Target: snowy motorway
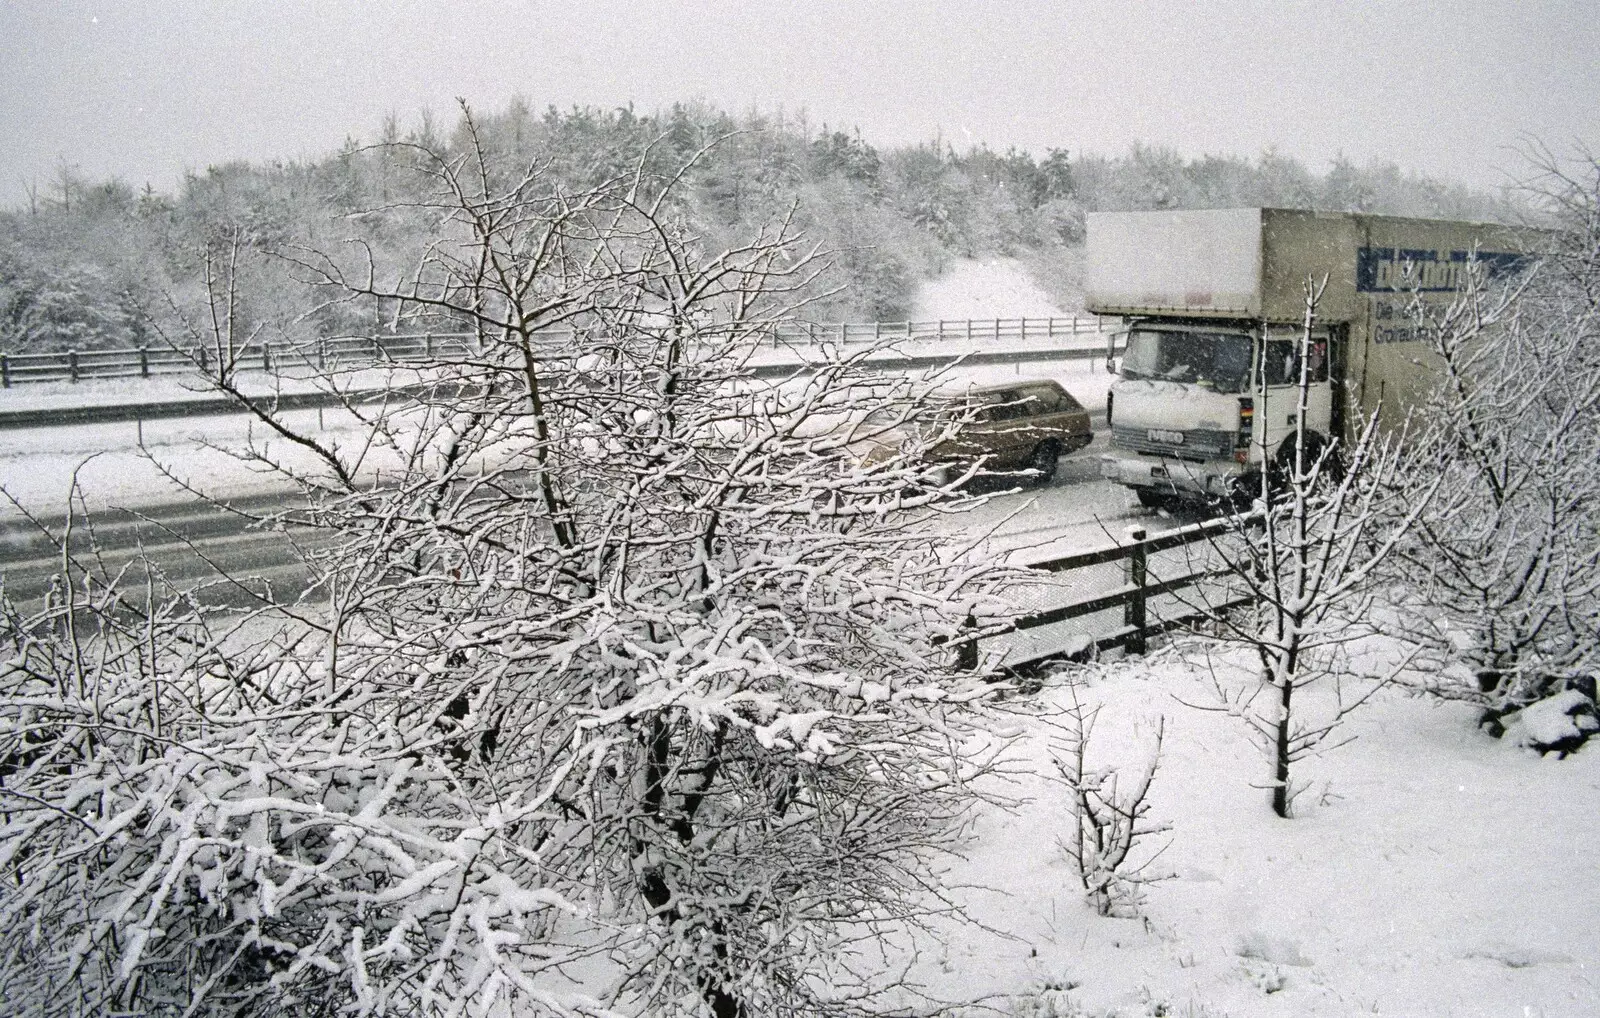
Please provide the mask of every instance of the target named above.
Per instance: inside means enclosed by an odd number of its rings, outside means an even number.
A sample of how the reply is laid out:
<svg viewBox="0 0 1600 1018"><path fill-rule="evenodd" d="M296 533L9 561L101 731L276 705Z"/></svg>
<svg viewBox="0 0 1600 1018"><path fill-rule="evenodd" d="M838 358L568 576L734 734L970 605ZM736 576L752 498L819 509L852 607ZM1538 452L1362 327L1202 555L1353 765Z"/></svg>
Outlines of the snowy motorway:
<svg viewBox="0 0 1600 1018"><path fill-rule="evenodd" d="M309 529L262 529L250 517L283 508L287 498L282 492L256 491L231 496L232 513L190 498L129 509L103 506L91 513L92 527L74 513L71 547L75 555L136 591L152 581L161 590L206 585L205 600L241 606L265 597L289 604L305 592L308 577L300 556L327 540ZM1017 563L1038 562L1112 543L1136 525L1153 534L1197 520L1196 516L1155 514L1140 507L1128 491L1098 479L1098 459L1105 441L1102 434L1086 449L1062 459L1055 481L1046 487L993 494L976 509L951 519L961 525L951 540L981 539L984 547ZM8 596L29 603L41 597L62 569L61 553L39 527L14 513L0 520L0 568ZM1088 635L1103 635L1121 622L1119 609L1056 626L984 643L984 652L1016 660L1074 648ZM1111 589L1122 581L1120 564L1043 577L1038 587L1019 593L1018 610L1036 610ZM53 512L41 520L59 537L66 523L65 513Z"/></svg>
<svg viewBox="0 0 1600 1018"><path fill-rule="evenodd" d="M249 517L282 508L287 497L271 477L252 472L226 450L242 448L251 435L247 418L231 416L60 426L8 432L0 456L0 482L13 501L0 503L0 569L8 595L25 602L39 598L62 568L61 556L49 537L20 512L24 506L59 536L65 525L68 493L76 479L93 521L92 531L77 512L71 549L80 557L98 556L98 572L120 576L125 586L179 589L207 584L206 598L239 605L264 595L281 604L302 596L309 580L300 556L328 538L304 529L264 530ZM1098 459L1106 441L1101 434L1090 447L1064 459L1051 486L995 495L973 511L953 519L952 542L982 535L986 548L1015 562L1037 562L1113 543L1136 524L1153 534L1196 519L1152 515L1126 491L1098 479ZM1091 359L963 368L957 374L968 383L988 384L1028 377L1055 378L1089 407L1102 406L1110 379ZM984 643L985 654L1004 652L1010 660L1071 648L1086 635L1103 635L1121 623L1120 609L1055 627ZM162 383L131 381L75 386L38 386L26 394L25 405L46 406L178 397L183 392L161 393ZM1019 592L1017 608L1025 613L1108 590L1122 582L1120 564L1052 576L1037 588ZM290 426L333 443L359 442L360 429L341 411L296 410L283 415ZM231 504L242 513L224 512L183 489L178 480Z"/></svg>
<svg viewBox="0 0 1600 1018"><path fill-rule="evenodd" d="M317 535L305 530L262 530L249 517L282 509L288 496L269 491L232 496L227 503L239 511L234 514L191 498L130 508L107 506L94 509L91 526L75 512L71 547L76 555L98 554L106 567L114 571L135 560L141 551L154 561L169 584L177 585L218 579L220 574L269 576L280 585L279 596L294 596L293 584L305 576L298 564L298 551L315 546ZM1061 555L1105 542L1136 522L1158 531L1166 521L1142 510L1126 492L1098 479L1096 459L1103 438L1097 444L1063 460L1052 486L991 495L987 503L959 518L971 532L993 529L989 545L1026 562ZM14 514L0 520L0 564L12 596L31 597L61 566L59 551L37 525ZM60 510L43 513L38 521L60 536L67 518ZM143 573L136 571L128 577L143 583Z"/></svg>
<svg viewBox="0 0 1600 1018"><path fill-rule="evenodd" d="M80 564L91 565L102 575L119 577L122 587L136 592L152 581L160 591L210 585L206 599L236 605L252 600L245 588L228 580L249 578L249 589L286 603L302 594L309 578L299 556L319 543L319 536L309 531L268 530L254 526L250 517L191 500L124 508L95 509L88 518L73 513L68 547ZM14 517L0 521L0 568L7 596L25 603L39 598L62 572L62 554L55 540L68 532L65 512L32 522ZM237 499L232 502L242 513L273 512L285 505L284 495L266 494ZM52 534L42 532L39 523L48 527Z"/></svg>

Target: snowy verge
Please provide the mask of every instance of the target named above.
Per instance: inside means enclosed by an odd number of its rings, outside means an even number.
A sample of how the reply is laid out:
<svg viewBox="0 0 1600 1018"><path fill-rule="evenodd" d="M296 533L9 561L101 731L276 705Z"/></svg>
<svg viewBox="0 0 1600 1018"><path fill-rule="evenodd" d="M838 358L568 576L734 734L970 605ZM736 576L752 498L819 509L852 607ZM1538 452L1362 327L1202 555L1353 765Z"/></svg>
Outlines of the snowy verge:
<svg viewBox="0 0 1600 1018"><path fill-rule="evenodd" d="M920 321L1036 317L1063 317L1073 313L1060 307L1032 278L1025 264L1014 258L957 259L939 276L922 284L913 300L912 319Z"/></svg>
<svg viewBox="0 0 1600 1018"><path fill-rule="evenodd" d="M1170 845L1157 861L1174 878L1152 886L1141 919L1102 919L1085 900L1058 840L1070 819L1065 790L1051 780L1049 709L1068 703L1062 677L1047 686L1025 747L1018 792L1032 800L1023 810L986 815L976 844L952 879L972 885L966 899L975 916L1009 938L958 930L922 974L945 997L1002 996L1001 1013L1036 1015L1439 1016L1600 1014L1600 924L1594 920L1600 861L1588 847L1600 843L1600 754L1588 749L1558 763L1477 731L1472 707L1383 692L1351 721L1357 742L1304 764L1313 784L1292 821L1273 817L1260 782L1266 768L1235 718L1184 707L1207 696L1211 660L1197 641L1150 656L1073 671L1081 696L1103 706L1092 751L1101 761L1137 770L1157 716L1166 715L1166 748L1153 788L1152 819L1171 824Z"/></svg>

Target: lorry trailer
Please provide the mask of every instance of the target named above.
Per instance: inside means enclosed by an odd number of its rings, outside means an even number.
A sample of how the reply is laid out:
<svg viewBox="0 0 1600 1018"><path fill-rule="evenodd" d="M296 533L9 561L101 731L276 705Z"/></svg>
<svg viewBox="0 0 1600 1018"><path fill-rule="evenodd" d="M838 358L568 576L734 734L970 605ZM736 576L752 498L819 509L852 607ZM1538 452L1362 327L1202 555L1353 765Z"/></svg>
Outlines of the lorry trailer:
<svg viewBox="0 0 1600 1018"><path fill-rule="evenodd" d="M1454 301L1475 276L1491 280L1519 271L1529 260L1529 231L1491 224L1268 208L1092 213L1087 218L1086 307L1094 314L1119 318L1110 350L1124 346L1116 380L1107 397L1112 449L1101 461L1101 475L1133 489L1147 506L1179 499L1214 501L1253 491L1262 471L1293 450L1303 353L1310 382L1303 428L1312 457L1333 440L1349 443L1375 410L1390 427L1427 399L1438 379L1413 303ZM1303 343L1307 279L1323 284L1308 345Z"/></svg>

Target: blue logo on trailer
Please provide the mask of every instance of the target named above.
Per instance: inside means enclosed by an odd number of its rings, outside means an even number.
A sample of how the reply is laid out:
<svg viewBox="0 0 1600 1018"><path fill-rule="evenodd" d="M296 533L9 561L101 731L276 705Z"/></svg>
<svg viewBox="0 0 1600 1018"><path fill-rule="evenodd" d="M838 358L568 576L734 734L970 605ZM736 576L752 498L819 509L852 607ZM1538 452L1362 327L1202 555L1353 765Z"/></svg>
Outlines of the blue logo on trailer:
<svg viewBox="0 0 1600 1018"><path fill-rule="evenodd" d="M1474 257L1474 252L1459 250L1412 249L1388 247L1362 247L1357 252L1357 291L1369 293L1403 293L1454 292L1463 289L1468 279L1468 268ZM1515 271L1525 264L1527 256L1512 253L1477 251L1476 261L1489 280Z"/></svg>

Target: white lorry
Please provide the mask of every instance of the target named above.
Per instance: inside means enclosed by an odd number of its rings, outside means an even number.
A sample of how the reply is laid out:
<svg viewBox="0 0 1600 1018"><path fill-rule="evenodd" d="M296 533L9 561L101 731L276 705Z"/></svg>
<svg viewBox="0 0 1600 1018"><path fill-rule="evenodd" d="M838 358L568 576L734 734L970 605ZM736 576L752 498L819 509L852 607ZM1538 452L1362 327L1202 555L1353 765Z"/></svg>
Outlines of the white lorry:
<svg viewBox="0 0 1600 1018"><path fill-rule="evenodd" d="M1354 214L1254 208L1089 214L1087 225L1086 308L1097 315L1118 316L1124 351L1107 403L1112 451L1101 459L1101 475L1135 490L1143 504L1154 506L1178 499L1211 501L1253 491L1257 477L1279 457L1293 454L1307 277L1328 281L1318 304L1309 355L1311 386L1305 425L1311 453L1336 436L1344 440L1381 403L1384 420L1397 420L1432 388L1433 370L1411 314L1413 300L1453 300L1465 284L1473 261L1491 278L1522 265L1527 234L1504 226Z"/></svg>

